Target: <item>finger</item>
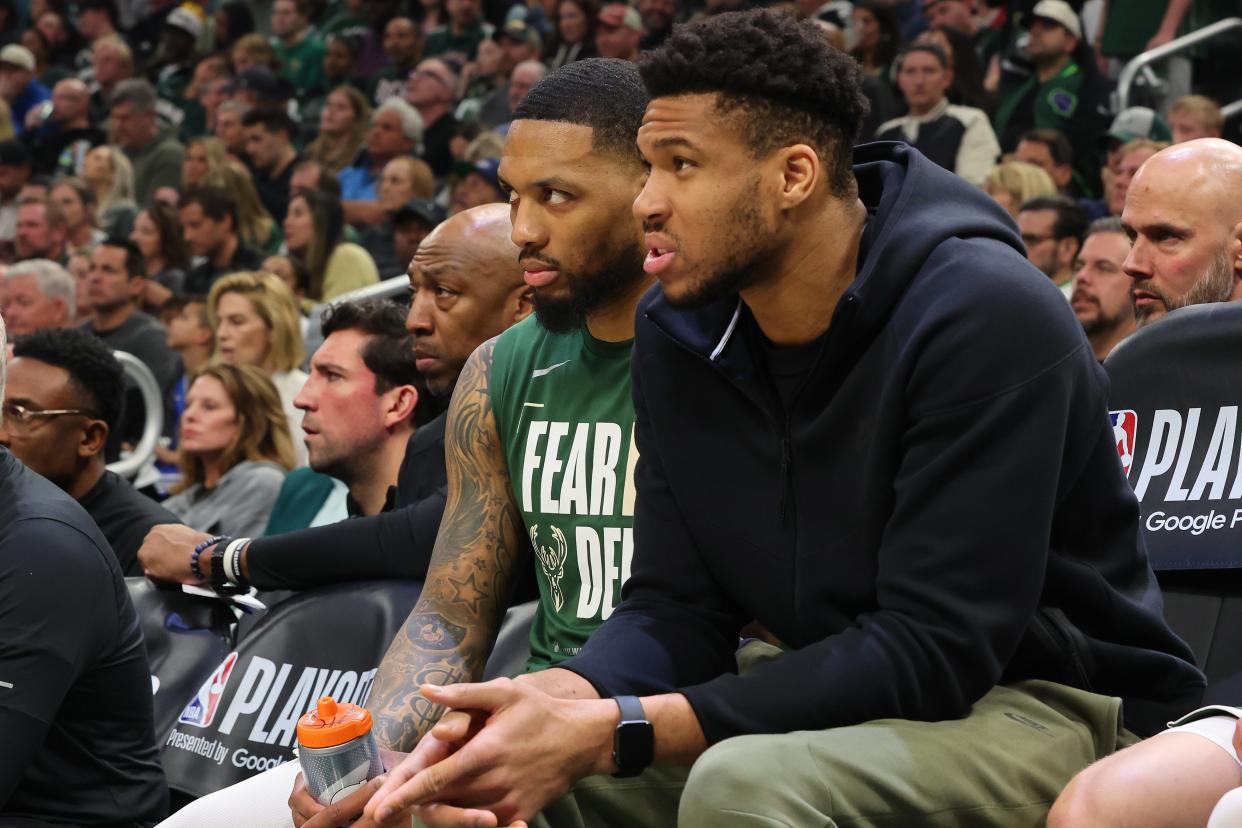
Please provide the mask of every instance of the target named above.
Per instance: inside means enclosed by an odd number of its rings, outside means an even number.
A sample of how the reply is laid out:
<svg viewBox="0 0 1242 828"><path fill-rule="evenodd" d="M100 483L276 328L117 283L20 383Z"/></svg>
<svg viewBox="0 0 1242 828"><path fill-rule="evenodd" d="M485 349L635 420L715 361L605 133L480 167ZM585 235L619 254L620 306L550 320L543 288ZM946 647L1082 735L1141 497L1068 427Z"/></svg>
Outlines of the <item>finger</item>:
<svg viewBox="0 0 1242 828"><path fill-rule="evenodd" d="M437 739L448 742L457 742L464 741L469 734L474 718L467 711L453 710L443 715L440 720L433 728L431 732Z"/></svg>
<svg viewBox="0 0 1242 828"><path fill-rule="evenodd" d="M420 688L420 694L434 703L458 710L471 710L490 711L512 701L519 694L519 688L509 679L498 679L488 682L445 685L425 684Z"/></svg>
<svg viewBox="0 0 1242 828"><path fill-rule="evenodd" d="M295 828L301 828L304 822L322 810L323 806L312 797L305 785L303 775L299 772L296 777L293 789L288 800Z"/></svg>
<svg viewBox="0 0 1242 828"><path fill-rule="evenodd" d="M378 821L382 821L394 813L431 799L458 781L474 772L476 763L473 759L473 753L468 746L445 759L421 771L409 781L384 797L370 816Z"/></svg>
<svg viewBox="0 0 1242 828"><path fill-rule="evenodd" d="M305 823L304 828L337 828L351 822L362 814L367 803L382 784L384 779L382 776L369 781L343 799L324 807L318 814Z"/></svg>
<svg viewBox="0 0 1242 828"><path fill-rule="evenodd" d="M442 803L432 803L427 805L415 806L409 810L420 820L426 828L497 828L499 822L495 815L489 811L458 807Z"/></svg>

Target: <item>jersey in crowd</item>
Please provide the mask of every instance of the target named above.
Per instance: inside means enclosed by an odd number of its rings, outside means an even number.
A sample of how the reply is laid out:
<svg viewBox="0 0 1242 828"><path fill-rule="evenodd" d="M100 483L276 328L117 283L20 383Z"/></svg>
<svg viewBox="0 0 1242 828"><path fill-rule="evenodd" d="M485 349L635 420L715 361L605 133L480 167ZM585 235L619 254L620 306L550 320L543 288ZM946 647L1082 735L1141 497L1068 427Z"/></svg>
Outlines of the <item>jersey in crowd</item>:
<svg viewBox="0 0 1242 828"><path fill-rule="evenodd" d="M150 677L139 623L115 559L101 533L81 507L57 487L25 467L0 446L0 746L0 825L27 824L134 826L151 824L167 812L167 791L155 744Z"/></svg>
<svg viewBox="0 0 1242 828"><path fill-rule="evenodd" d="M501 335L496 345L491 376L492 398L497 430L505 449L515 500L530 536L541 599L531 632L531 669L545 668L576 654L599 624L610 616L620 600L620 589L630 573L634 498L632 475L637 453L633 446L634 413L630 390L630 341L614 343L594 339L583 327L566 334L551 334L530 317Z"/></svg>

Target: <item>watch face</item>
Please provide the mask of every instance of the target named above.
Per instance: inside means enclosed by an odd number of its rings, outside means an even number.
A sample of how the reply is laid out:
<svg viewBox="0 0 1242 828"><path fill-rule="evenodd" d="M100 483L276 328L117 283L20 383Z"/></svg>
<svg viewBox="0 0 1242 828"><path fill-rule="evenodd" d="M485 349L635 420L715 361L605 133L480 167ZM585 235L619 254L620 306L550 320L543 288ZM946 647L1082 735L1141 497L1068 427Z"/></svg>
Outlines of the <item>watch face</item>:
<svg viewBox="0 0 1242 828"><path fill-rule="evenodd" d="M654 732L651 723L647 721L622 721L617 727L614 733L614 757L619 769L617 776L633 776L639 774L652 763L654 755Z"/></svg>

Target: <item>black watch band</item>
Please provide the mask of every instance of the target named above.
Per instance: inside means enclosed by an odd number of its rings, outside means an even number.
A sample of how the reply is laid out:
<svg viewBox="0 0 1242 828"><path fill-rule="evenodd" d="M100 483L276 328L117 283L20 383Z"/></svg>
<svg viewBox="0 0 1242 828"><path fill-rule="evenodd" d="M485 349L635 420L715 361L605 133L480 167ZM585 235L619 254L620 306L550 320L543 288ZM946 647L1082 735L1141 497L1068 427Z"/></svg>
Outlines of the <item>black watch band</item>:
<svg viewBox="0 0 1242 828"><path fill-rule="evenodd" d="M651 765L654 757L654 732L652 724L647 719L639 699L633 696L618 696L613 698L620 710L620 721L614 732L613 758L618 770L613 775L620 778L634 777L640 774Z"/></svg>

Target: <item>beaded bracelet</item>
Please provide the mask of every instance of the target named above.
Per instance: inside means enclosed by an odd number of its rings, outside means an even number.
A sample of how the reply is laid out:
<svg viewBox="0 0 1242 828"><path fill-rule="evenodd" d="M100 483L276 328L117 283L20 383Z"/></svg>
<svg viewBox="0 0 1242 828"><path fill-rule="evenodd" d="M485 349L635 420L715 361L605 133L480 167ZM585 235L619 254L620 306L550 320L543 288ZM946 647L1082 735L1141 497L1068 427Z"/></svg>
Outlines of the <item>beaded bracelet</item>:
<svg viewBox="0 0 1242 828"><path fill-rule="evenodd" d="M199 560L201 553L212 546L227 540L232 539L228 536L213 536L208 538L196 545L191 555L190 564L191 571L195 578L202 582L204 578L200 565Z"/></svg>

